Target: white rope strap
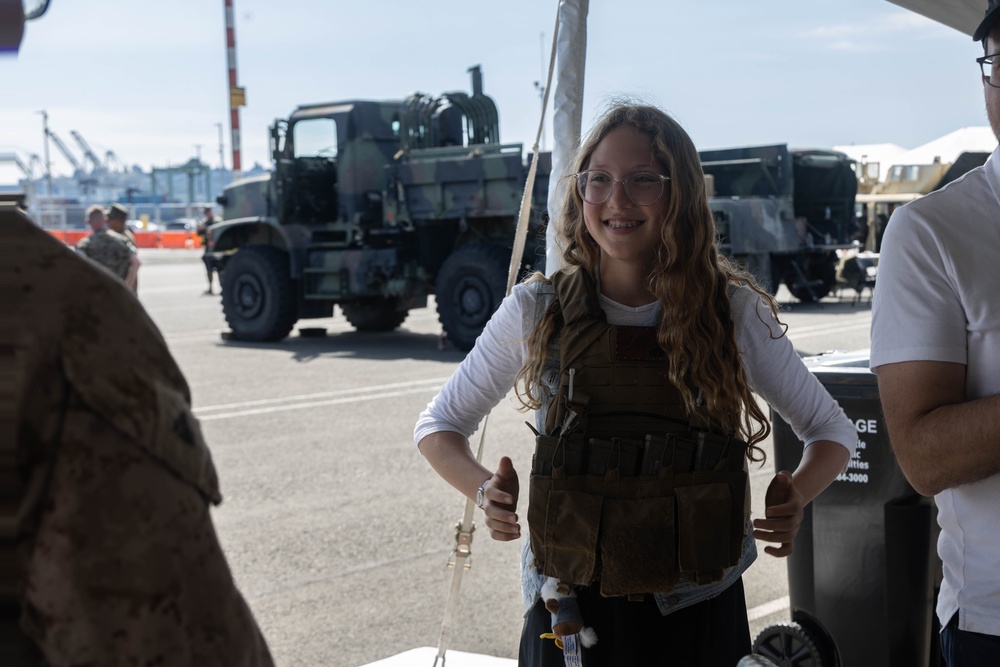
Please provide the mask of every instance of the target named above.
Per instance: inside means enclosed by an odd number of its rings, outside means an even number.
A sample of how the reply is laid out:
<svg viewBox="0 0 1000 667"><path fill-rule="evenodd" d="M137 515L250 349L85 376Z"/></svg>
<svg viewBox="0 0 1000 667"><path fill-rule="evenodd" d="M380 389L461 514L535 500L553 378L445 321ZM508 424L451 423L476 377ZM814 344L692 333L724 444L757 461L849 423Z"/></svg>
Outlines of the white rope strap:
<svg viewBox="0 0 1000 667"><path fill-rule="evenodd" d="M459 597L462 575L471 565L471 546L474 529L473 516L475 505L471 499L467 499L462 520L456 527L455 547L449 565L453 570L452 582L439 637L438 650L433 665L444 667L447 648ZM532 159L521 201L508 276L506 294L510 294L519 272L526 239L532 196L537 168L539 149L554 71L559 25L559 13L557 9L549 66L539 126L532 149ZM476 459L481 462L489 414L484 419Z"/></svg>

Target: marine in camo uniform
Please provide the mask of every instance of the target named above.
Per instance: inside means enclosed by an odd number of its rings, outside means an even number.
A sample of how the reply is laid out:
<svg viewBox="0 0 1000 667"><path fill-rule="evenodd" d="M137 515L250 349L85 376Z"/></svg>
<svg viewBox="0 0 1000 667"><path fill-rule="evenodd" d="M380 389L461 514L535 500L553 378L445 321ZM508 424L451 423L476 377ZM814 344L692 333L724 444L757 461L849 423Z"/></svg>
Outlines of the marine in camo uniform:
<svg viewBox="0 0 1000 667"><path fill-rule="evenodd" d="M134 233L126 224L130 212L123 206L117 203L111 205L107 212L107 223L109 228L126 238L133 249L137 250L138 244Z"/></svg>
<svg viewBox="0 0 1000 667"><path fill-rule="evenodd" d="M208 240L208 229L221 221L215 214L212 206L206 206L203 208L204 218L198 222L197 231L204 249L203 256L203 262L207 271L208 287L204 294L209 295L213 294L213 272L218 274L220 270L217 265L213 255L210 250ZM220 273L219 281L221 290L221 275Z"/></svg>
<svg viewBox="0 0 1000 667"><path fill-rule="evenodd" d="M0 478L0 566L0 641L18 640L21 657L3 661L5 666L39 664L28 656L37 651L47 665L273 666L273 661L249 607L235 586L208 511L221 500L216 472L196 418L192 415L188 385L155 325L119 281L81 259L27 219L13 204L0 204L0 298L12 307L2 319L12 326L0 326L0 354L7 369L0 378Z"/></svg>
<svg viewBox="0 0 1000 667"><path fill-rule="evenodd" d="M127 225L129 214L128 209L116 203L107 210L107 225L112 231L116 232L126 239L132 254L130 260L129 273L125 280L126 284L130 286L134 292L138 292L137 283L138 268L141 263L138 254L138 244L135 234Z"/></svg>
<svg viewBox="0 0 1000 667"><path fill-rule="evenodd" d="M78 252L108 269L123 281L127 280L135 252L128 242L126 238L110 229L107 222L107 217L103 208L95 205L90 207L87 212L87 222L93 230L91 234L80 240L76 246Z"/></svg>

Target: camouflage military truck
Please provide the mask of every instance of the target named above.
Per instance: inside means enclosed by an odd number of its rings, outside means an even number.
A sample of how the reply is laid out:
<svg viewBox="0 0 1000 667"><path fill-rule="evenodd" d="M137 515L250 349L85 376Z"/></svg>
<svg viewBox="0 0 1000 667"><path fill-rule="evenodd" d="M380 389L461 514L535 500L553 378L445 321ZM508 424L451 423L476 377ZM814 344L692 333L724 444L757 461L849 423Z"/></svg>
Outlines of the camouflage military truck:
<svg viewBox="0 0 1000 667"><path fill-rule="evenodd" d="M223 309L234 339L268 342L284 338L299 319L329 317L337 304L348 321L359 331L389 331L403 323L409 310L426 305L428 295L435 294L440 321L452 345L468 351L504 296L516 222L528 170L520 144L501 144L496 104L482 92L481 70L473 67L471 95L455 91L436 97L416 93L399 102L353 100L298 107L287 120L277 120L270 130L274 173L233 182L219 199L224 209L223 221L211 228L209 249L220 265ZM529 233L522 264L526 271L539 269L544 259L542 229L551 158L547 152L539 158Z"/></svg>
<svg viewBox="0 0 1000 667"><path fill-rule="evenodd" d="M700 155L709 184L710 202L721 239L721 250L749 268L775 293L784 282L793 296L802 301L817 301L828 294L836 283L837 250L853 247L850 239L856 228L854 209L857 181L851 159L843 153L826 150L791 150L785 145L764 146L702 151Z"/></svg>

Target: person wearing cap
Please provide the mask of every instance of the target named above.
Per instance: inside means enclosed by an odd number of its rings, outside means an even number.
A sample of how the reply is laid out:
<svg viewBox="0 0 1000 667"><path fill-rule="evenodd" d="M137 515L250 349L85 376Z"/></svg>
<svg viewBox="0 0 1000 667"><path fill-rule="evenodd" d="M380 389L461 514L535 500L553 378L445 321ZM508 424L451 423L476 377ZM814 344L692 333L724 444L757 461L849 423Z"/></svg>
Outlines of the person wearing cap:
<svg viewBox="0 0 1000 667"><path fill-rule="evenodd" d="M124 282L132 287L134 283L133 259L136 254L125 237L110 228L105 209L98 205L93 205L87 211L87 222L93 232L79 241L76 246L77 251L91 260L105 267Z"/></svg>
<svg viewBox="0 0 1000 667"><path fill-rule="evenodd" d="M999 665L1000 661L1000 539L1000 359L1000 157L996 148L986 163L944 187L894 211L889 220L880 252L878 283L873 302L870 366L877 376L890 442L903 473L918 492L935 498L941 531L937 546L944 572L936 609L942 629L941 646L948 667ZM1000 139L1000 0L990 0L985 17L972 36L984 45L984 56L979 59L988 119L995 135Z"/></svg>
<svg viewBox="0 0 1000 667"><path fill-rule="evenodd" d="M119 204L115 203L108 210L107 216L108 220L108 226L114 231L127 238L133 247L137 248L136 238L132 230L128 228L126 222L129 216L129 210Z"/></svg>
<svg viewBox="0 0 1000 667"><path fill-rule="evenodd" d="M208 241L208 229L220 221L214 214L213 206L207 205L203 209L204 217L197 225L197 232L201 240L202 246L204 250L203 257L203 262L206 268L208 283L208 288L204 294L209 295L213 294L213 272L218 272ZM221 276L219 280L221 290Z"/></svg>
<svg viewBox="0 0 1000 667"><path fill-rule="evenodd" d="M128 241L131 252L129 272L124 282L137 292L137 274L141 261L138 256L138 248L136 238L132 230L128 228L126 222L129 216L129 210L117 203L111 205L107 215L108 226L115 232L123 236Z"/></svg>

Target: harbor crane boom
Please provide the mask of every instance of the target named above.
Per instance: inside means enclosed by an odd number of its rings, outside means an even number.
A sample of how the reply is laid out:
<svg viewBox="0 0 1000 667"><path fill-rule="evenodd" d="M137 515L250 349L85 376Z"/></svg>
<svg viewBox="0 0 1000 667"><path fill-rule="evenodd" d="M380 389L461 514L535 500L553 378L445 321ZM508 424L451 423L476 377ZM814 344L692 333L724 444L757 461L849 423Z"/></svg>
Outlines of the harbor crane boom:
<svg viewBox="0 0 1000 667"><path fill-rule="evenodd" d="M35 179L35 167L42 164L37 154L30 154L28 163L27 165L21 160L17 154L12 153L0 153L0 163L7 162L13 162L21 171L29 181Z"/></svg>
<svg viewBox="0 0 1000 667"><path fill-rule="evenodd" d="M64 143L53 131L46 129L46 133L74 169L75 173L78 173L84 171L78 160L72 154Z"/></svg>
<svg viewBox="0 0 1000 667"><path fill-rule="evenodd" d="M86 159L90 161L93 173L101 173L105 171L103 163L80 134L80 133L72 129L70 133L80 147L84 154Z"/></svg>

